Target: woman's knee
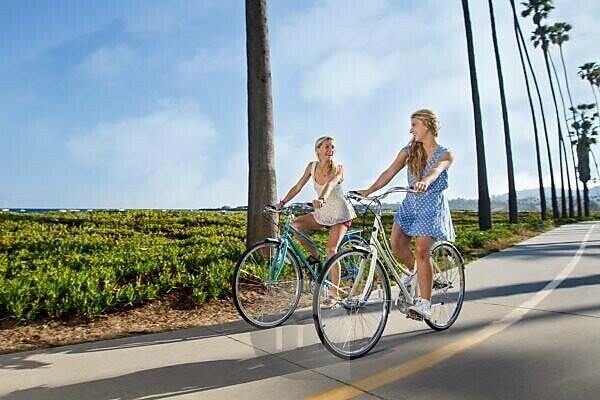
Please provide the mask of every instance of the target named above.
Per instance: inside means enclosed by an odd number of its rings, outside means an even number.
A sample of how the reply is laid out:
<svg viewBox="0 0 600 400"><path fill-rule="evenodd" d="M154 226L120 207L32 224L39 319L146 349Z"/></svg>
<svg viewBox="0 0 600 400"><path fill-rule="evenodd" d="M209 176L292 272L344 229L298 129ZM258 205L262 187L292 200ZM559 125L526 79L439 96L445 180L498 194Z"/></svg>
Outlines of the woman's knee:
<svg viewBox="0 0 600 400"><path fill-rule="evenodd" d="M301 220L296 219L292 224L295 229L299 231L304 231L304 225Z"/></svg>
<svg viewBox="0 0 600 400"><path fill-rule="evenodd" d="M417 244L415 250L415 256L418 260L423 261L427 261L429 258L429 247L424 245L421 245Z"/></svg>
<svg viewBox="0 0 600 400"><path fill-rule="evenodd" d="M404 256L409 252L410 252L409 242L404 240L400 237L395 237L397 238L392 238L391 243L391 248L394 255L398 257L400 256Z"/></svg>
<svg viewBox="0 0 600 400"><path fill-rule="evenodd" d="M327 257L328 258L329 258L336 254L337 250L337 246L329 245L327 245L325 249Z"/></svg>

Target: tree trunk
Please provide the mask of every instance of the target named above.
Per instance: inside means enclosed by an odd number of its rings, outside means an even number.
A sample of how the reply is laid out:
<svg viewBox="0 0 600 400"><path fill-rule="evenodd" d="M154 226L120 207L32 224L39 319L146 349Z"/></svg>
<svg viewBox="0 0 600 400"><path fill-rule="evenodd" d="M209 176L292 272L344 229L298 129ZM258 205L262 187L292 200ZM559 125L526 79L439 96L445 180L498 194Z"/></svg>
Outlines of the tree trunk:
<svg viewBox="0 0 600 400"><path fill-rule="evenodd" d="M248 209L247 236L246 240L248 245L277 234L276 219L274 215L263 214L264 205L277 203L274 155L273 124L271 86L271 75L267 20L266 0L246 0L245 4L246 12L247 63L248 117L248 143L249 165Z"/></svg>
<svg viewBox="0 0 600 400"><path fill-rule="evenodd" d="M575 177L576 192L578 203L578 216L581 216L579 190L577 179L577 172L574 153L571 138L570 130L565 101L558 73L552 58L551 56L549 57L556 81L559 94L563 110L563 116L566 127L567 139L569 142L569 146L571 150L572 160L572 166ZM569 169L567 166L567 182L569 193L569 215L571 218L575 217L573 199L571 189L570 174L568 173ZM568 159L565 148L565 154L564 154L567 165L568 165ZM573 120L576 121L576 116L573 111ZM564 140L563 142L563 147L565 147Z"/></svg>
<svg viewBox="0 0 600 400"><path fill-rule="evenodd" d="M489 0L489 10L490 14L492 35L499 86L500 96L502 111L504 133L507 165L509 212L509 223L518 223L518 218L517 198L515 185L510 132L507 107L506 103L504 83L500 55L498 45L494 13L492 0Z"/></svg>
<svg viewBox="0 0 600 400"><path fill-rule="evenodd" d="M587 185L587 181L583 183L584 204L584 214L587 218L588 217L590 216L589 201L589 194Z"/></svg>
<svg viewBox="0 0 600 400"><path fill-rule="evenodd" d="M532 118L534 132L538 178L540 201L541 220L547 220L547 209L545 192L543 180L543 175L541 163L541 157L539 141L539 137L537 123L529 81L521 44L518 32L518 19L514 3L514 0L511 0L511 5L513 10L515 37L517 42L520 58L522 68L525 81L529 105Z"/></svg>
<svg viewBox="0 0 600 400"><path fill-rule="evenodd" d="M563 154L561 150L563 145L562 140L559 135L558 143L559 161L560 174L561 186L561 217L566 219L567 215L567 203L565 193L564 177Z"/></svg>
<svg viewBox="0 0 600 400"><path fill-rule="evenodd" d="M516 13L513 1L513 11L515 15L515 22L519 36L528 64L536 90L536 92L541 113L545 139L546 143L546 149L549 166L550 179L551 183L551 197L553 216L554 219L559 218L559 213L554 176L553 166L549 142L549 138L544 109L540 90L536 75L527 49L526 42L516 16Z"/></svg>
<svg viewBox="0 0 600 400"><path fill-rule="evenodd" d="M563 139L562 135L562 131L556 96L550 69L550 65L548 57L548 51L546 48L542 48L543 52L547 75L548 77L551 90L551 93L556 115L557 124L558 132L558 139L559 163L561 178L561 206L562 216L564 219L567 215L566 208L566 200L564 184L563 168L561 148L560 148Z"/></svg>
<svg viewBox="0 0 600 400"><path fill-rule="evenodd" d="M589 216L589 196L588 192L587 183L590 179L589 152L590 151L589 144L589 139L584 135L582 135L579 140L577 144L577 154L579 162L578 164L579 172L579 177L583 184L584 200L584 214L586 217Z"/></svg>
<svg viewBox="0 0 600 400"><path fill-rule="evenodd" d="M479 224L480 230L485 230L490 229L492 225L491 216L491 208L488 187L486 165L483 131L477 78L473 40L469 9L468 0L462 0L463 13L465 26L471 84L474 113L475 133L477 157L478 179L478 189L479 193L478 204Z"/></svg>

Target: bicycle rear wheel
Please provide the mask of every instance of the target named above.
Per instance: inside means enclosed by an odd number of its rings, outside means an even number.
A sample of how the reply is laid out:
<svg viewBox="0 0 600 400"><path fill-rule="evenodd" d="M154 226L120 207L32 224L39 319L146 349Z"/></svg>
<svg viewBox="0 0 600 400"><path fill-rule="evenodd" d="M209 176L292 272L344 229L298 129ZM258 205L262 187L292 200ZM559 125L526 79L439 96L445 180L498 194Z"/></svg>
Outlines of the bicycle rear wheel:
<svg viewBox="0 0 600 400"><path fill-rule="evenodd" d="M457 319L463 304L465 289L465 278L463 261L461 256L455 246L447 242L439 242L434 244L431 251L431 261L433 269L433 282L431 304L432 316L430 320L424 320L432 329L440 331L449 328Z"/></svg>
<svg viewBox="0 0 600 400"><path fill-rule="evenodd" d="M372 277L369 276L372 253L359 249L351 249L335 255L329 260L319 279L313 298L313 318L317 332L322 343L332 354L344 359L355 359L368 353L376 344L383 334L390 308L390 288L388 278L379 261L374 265ZM340 271L346 271L340 278L334 278L340 275Z"/></svg>
<svg viewBox="0 0 600 400"><path fill-rule="evenodd" d="M294 255L288 249L284 252L280 243L268 240L258 243L249 248L242 256L236 265L232 279L232 291L235 305L242 318L252 325L259 328L267 328L280 325L292 315L300 299L302 288L302 272Z"/></svg>

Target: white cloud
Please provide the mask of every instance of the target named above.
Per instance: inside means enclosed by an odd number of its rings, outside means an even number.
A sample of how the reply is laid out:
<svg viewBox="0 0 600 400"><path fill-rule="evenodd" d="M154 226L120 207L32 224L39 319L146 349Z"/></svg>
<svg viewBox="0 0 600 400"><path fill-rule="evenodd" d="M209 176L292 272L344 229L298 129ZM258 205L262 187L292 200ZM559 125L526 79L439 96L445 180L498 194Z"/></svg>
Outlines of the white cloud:
<svg viewBox="0 0 600 400"><path fill-rule="evenodd" d="M206 80L209 74L218 72L219 76L224 76L224 71L230 71L234 72L245 69L245 50L240 47L234 46L225 46L218 48L201 48L196 50L191 56L181 59L175 63L169 77L169 83L174 82L185 87L199 81Z"/></svg>
<svg viewBox="0 0 600 400"><path fill-rule="evenodd" d="M209 162L211 153L218 153L219 149L216 145L217 132L212 121L202 113L197 105L191 102L163 102L157 110L146 115L128 118L118 121L102 124L88 131L72 136L68 143L68 148L72 156L95 171L103 171L107 184L101 188L90 188L95 193L104 192L101 204L118 204L124 207L167 207L172 208L205 206L216 194L205 189L211 182L220 177L223 159L214 164ZM121 199L124 194L127 201Z"/></svg>
<svg viewBox="0 0 600 400"><path fill-rule="evenodd" d="M358 102L359 104L369 99L396 76L398 59L395 55L379 58L373 57L363 52L347 51L342 51L334 53L314 69L307 72L302 91L303 96L309 100L316 100L327 106L341 107L348 103Z"/></svg>
<svg viewBox="0 0 600 400"><path fill-rule="evenodd" d="M146 2L140 3L143 7L132 7L125 16L126 30L137 35L146 36L157 34L162 34L187 27L198 19L204 17L221 2L217 0L204 0L200 2L193 2L183 0L179 1L159 2Z"/></svg>
<svg viewBox="0 0 600 400"><path fill-rule="evenodd" d="M111 48L102 47L91 54L84 60L74 68L76 72L86 78L99 79L111 79L116 77L122 73L128 66L132 65L135 58L134 51L127 45L121 44Z"/></svg>

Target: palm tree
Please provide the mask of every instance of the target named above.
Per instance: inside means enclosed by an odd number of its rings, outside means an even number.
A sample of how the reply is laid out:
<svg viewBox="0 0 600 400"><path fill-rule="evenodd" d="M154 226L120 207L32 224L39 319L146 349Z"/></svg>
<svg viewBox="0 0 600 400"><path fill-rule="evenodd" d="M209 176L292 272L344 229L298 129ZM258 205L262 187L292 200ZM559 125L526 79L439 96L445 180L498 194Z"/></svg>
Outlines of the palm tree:
<svg viewBox="0 0 600 400"><path fill-rule="evenodd" d="M514 0L510 0L513 13L515 36L517 42L520 59L526 86L527 93L533 125L535 142L536 158L538 177L541 214L541 219L546 221L547 215L545 190L544 188L539 139L537 123L528 76L522 49L521 41L519 37L519 32L520 28L518 23L518 19L514 2Z"/></svg>
<svg viewBox="0 0 600 400"><path fill-rule="evenodd" d="M492 225L491 216L491 207L488 188L485 154L485 152L480 103L475 61L474 49L468 0L462 0L462 4L466 35L469 65L474 113L475 133L477 158L478 176L478 185L479 195L478 204L479 224L480 230L485 230L490 229Z"/></svg>
<svg viewBox="0 0 600 400"><path fill-rule="evenodd" d="M518 219L517 198L515 186L512 154L510 132L507 109L502 69L498 45L494 13L492 0L488 0L492 34L495 56L499 85L503 122L506 152L507 165L508 185L509 215L509 223L517 223Z"/></svg>
<svg viewBox="0 0 600 400"><path fill-rule="evenodd" d="M263 214L263 207L267 204L274 204L277 198L276 193L276 182L274 156L273 125L273 119L271 89L271 76L267 21L267 9L266 0L246 0L245 4L246 18L246 47L247 53L248 129L249 173L248 204L247 245L277 233L275 217Z"/></svg>
<svg viewBox="0 0 600 400"><path fill-rule="evenodd" d="M542 118L542 123L546 144L546 149L549 167L551 190L551 197L553 217L555 219L559 218L558 202L557 200L553 165L549 141L549 137L541 93L537 78L527 49L527 45L516 14L516 9L514 5L514 1L511 0L513 9L514 21L518 32L521 45L525 54L535 87Z"/></svg>
<svg viewBox="0 0 600 400"><path fill-rule="evenodd" d="M563 69L566 88L569 99L571 109L573 109L573 102L566 68L566 64L564 59L563 44L569 40L568 32L572 29L571 25L563 22L558 22L549 27L550 33L550 39L553 44L558 45ZM573 142L573 132L570 131L568 121L567 123L567 135L569 140L572 158L573 168L575 175L575 180L577 204L577 211L578 217L582 216L580 192L577 176L577 169L575 165L575 156ZM556 78L558 88L561 99L565 120L567 119L566 114L566 108L557 72L551 57L550 59ZM572 115L574 121L576 118L576 114L573 110ZM572 217L572 202L570 202L570 213Z"/></svg>
<svg viewBox="0 0 600 400"><path fill-rule="evenodd" d="M581 104L576 107L580 117L580 121L574 121L572 125L578 134L577 149L579 164L579 177L583 184L585 216L589 216L589 194L587 184L590 178L589 154L591 150L591 145L596 143L596 138L598 134L598 123L594 124L594 120L600 119L600 115L596 112L590 116L588 112L594 108L594 104Z"/></svg>
<svg viewBox="0 0 600 400"><path fill-rule="evenodd" d="M560 146L564 146L560 119L553 82L550 70L550 65L548 57L549 38L548 37L548 29L546 25L541 24L542 19L546 18L549 12L553 7L550 0L529 0L529 3L521 3L527 8L521 13L525 18L533 11L533 20L536 26L531 38L535 47L540 46L543 52L544 59L548 78L551 90L552 98L556 114L558 132L559 148L559 165L561 177L561 198L562 202L561 207L562 214L563 219L567 214L564 179L563 159Z"/></svg>

